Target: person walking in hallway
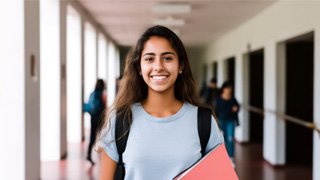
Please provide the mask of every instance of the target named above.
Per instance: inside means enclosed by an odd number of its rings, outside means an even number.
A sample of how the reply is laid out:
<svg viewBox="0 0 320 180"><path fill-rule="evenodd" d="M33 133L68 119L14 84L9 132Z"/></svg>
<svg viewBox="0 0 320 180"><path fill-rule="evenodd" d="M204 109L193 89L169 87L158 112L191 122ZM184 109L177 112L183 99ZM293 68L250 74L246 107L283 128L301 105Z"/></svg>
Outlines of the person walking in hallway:
<svg viewBox="0 0 320 180"><path fill-rule="evenodd" d="M199 106L198 99L186 51L181 41L175 33L166 27L160 26L155 26L146 30L139 40L132 54L127 60L125 69L121 84L113 106L109 109L100 137L101 157L100 180L112 180L115 176L117 164L123 165L125 174L123 178L127 180L155 180L172 179L177 175L198 161L203 155L224 142L218 126L209 109L209 118L207 122L211 123L207 131L211 132L203 149L199 139L197 124L197 113ZM117 135L119 125L123 126L123 133L118 136ZM125 150L119 153L120 142L125 145Z"/></svg>
<svg viewBox="0 0 320 180"><path fill-rule="evenodd" d="M221 95L217 97L216 104L216 114L218 118L221 129L222 129L228 154L234 164L234 136L235 126L238 125L238 119L239 105L232 92L233 88L231 83L226 81L227 82L224 82L221 88Z"/></svg>
<svg viewBox="0 0 320 180"><path fill-rule="evenodd" d="M94 91L90 94L89 101L84 106L84 111L89 113L91 117L90 138L90 139L87 152L87 160L93 165L95 164L93 160L91 155L94 143L95 143L98 128L101 124L102 114L106 107L106 96L104 91L105 89L105 82L101 79L97 79Z"/></svg>
<svg viewBox="0 0 320 180"><path fill-rule="evenodd" d="M218 93L217 82L215 78L212 78L206 89L205 96L205 103L209 106L215 111L216 103L216 99L218 95L219 91Z"/></svg>

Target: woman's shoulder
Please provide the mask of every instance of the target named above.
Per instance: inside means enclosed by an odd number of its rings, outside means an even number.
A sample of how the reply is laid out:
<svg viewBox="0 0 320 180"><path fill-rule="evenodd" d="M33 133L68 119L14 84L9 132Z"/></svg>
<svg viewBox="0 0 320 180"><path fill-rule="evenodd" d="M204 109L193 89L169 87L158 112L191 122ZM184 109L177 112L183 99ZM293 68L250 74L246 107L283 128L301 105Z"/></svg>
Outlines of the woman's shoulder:
<svg viewBox="0 0 320 180"><path fill-rule="evenodd" d="M188 108L195 109L199 107L199 105L192 104L186 101L187 102L183 102L183 105L187 107Z"/></svg>

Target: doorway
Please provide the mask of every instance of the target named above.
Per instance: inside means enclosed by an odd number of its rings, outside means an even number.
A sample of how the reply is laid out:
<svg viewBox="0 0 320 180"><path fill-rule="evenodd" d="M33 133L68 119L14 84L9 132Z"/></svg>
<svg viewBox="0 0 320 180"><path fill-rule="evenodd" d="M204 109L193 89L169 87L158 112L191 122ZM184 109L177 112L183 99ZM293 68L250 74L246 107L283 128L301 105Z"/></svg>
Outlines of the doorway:
<svg viewBox="0 0 320 180"><path fill-rule="evenodd" d="M291 116L305 120L307 122L312 122L313 118L313 75L314 53L314 36L312 32L294 39L287 41L286 46L286 80L285 113ZM313 131L302 126L286 121L286 160L287 164L303 165L312 166L313 138Z"/></svg>
<svg viewBox="0 0 320 180"><path fill-rule="evenodd" d="M234 88L235 82L235 57L232 57L225 60L225 74L224 72L225 77L224 79L225 81L229 81L232 85L234 89L233 94L233 96L236 89Z"/></svg>
<svg viewBox="0 0 320 180"><path fill-rule="evenodd" d="M264 53L263 49L249 53L249 58L248 67L249 73L248 79L249 84L249 88L248 99L249 105L254 107L256 108L263 109L263 105L264 101L263 100L264 78ZM249 138L250 142L257 143L262 143L263 141L263 115L250 111L249 114Z"/></svg>
<svg viewBox="0 0 320 180"><path fill-rule="evenodd" d="M218 63L217 62L213 62L212 65L212 71L213 69L212 73L213 71L212 77L216 79L218 79L217 75L218 73L217 74L218 70Z"/></svg>

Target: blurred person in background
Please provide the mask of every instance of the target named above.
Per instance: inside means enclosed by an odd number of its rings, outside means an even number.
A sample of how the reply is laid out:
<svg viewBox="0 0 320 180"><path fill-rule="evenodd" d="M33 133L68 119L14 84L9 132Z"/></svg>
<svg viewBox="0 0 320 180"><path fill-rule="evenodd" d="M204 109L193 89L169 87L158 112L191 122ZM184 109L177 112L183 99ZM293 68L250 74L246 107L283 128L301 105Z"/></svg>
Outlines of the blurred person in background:
<svg viewBox="0 0 320 180"><path fill-rule="evenodd" d="M97 131L99 127L101 124L101 119L103 119L102 115L106 107L106 94L104 90L105 90L105 83L102 79L98 79L96 82L95 88L93 92L90 95L88 103L84 103L84 111L89 113L91 117L90 139L90 140L87 153L87 160L93 165L95 164L93 160L91 155L92 149L96 139Z"/></svg>
<svg viewBox="0 0 320 180"><path fill-rule="evenodd" d="M229 156L233 163L234 165L234 136L235 128L238 124L238 119L239 105L232 92L233 90L232 84L230 82L226 81L227 82L224 82L221 88L221 95L217 97L216 102L216 113L220 127L223 132L224 137L227 151Z"/></svg>
<svg viewBox="0 0 320 180"><path fill-rule="evenodd" d="M212 78L206 89L205 96L205 104L207 104L209 106L215 111L216 103L216 99L219 93L218 94L217 82L215 78Z"/></svg>

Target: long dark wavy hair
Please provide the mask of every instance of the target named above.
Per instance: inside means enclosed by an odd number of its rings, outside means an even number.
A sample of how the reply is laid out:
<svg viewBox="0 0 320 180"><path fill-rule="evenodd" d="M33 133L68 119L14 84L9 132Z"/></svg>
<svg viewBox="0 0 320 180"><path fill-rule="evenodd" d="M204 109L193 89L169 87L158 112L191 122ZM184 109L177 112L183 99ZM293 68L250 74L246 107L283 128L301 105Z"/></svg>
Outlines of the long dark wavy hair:
<svg viewBox="0 0 320 180"><path fill-rule="evenodd" d="M197 92L195 86L195 82L191 70L188 58L186 51L182 42L179 38L174 32L167 28L162 26L157 25L149 28L143 34L138 41L134 49L128 54L126 61L123 77L121 80L118 93L112 106L108 111L101 130L100 131L106 127L110 119L110 114L116 111L117 116L123 117L124 123L131 125L132 119L131 105L137 102L141 102L147 98L148 94L148 86L144 81L142 76L140 75L141 69L140 63L141 59L141 55L144 48L145 43L152 37L159 37L167 39L170 43L173 49L176 51L182 71L182 73L178 75L174 87L174 92L175 96L179 101L183 102L187 102L194 105L199 106L199 100Z"/></svg>

